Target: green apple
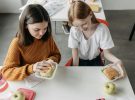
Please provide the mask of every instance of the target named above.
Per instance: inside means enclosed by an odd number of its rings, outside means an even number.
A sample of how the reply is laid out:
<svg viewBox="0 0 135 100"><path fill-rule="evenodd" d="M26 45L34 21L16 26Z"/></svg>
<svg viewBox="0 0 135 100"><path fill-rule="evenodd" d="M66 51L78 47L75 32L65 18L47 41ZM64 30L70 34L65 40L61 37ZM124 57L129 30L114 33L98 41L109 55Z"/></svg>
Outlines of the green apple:
<svg viewBox="0 0 135 100"><path fill-rule="evenodd" d="M104 87L104 91L108 94L114 94L116 90L116 85L115 84L111 82L107 82Z"/></svg>
<svg viewBox="0 0 135 100"><path fill-rule="evenodd" d="M17 91L14 92L11 97L11 100L25 100L25 97L23 93L17 90Z"/></svg>

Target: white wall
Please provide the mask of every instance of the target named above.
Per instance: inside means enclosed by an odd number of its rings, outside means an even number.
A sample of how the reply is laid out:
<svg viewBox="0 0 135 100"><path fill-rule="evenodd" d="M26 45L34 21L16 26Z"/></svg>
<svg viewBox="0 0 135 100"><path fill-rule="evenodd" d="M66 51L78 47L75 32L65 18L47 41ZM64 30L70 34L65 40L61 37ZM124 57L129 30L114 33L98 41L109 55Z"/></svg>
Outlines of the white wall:
<svg viewBox="0 0 135 100"><path fill-rule="evenodd" d="M0 0L0 13L18 13L19 12L19 8L22 6L21 1L22 0Z"/></svg>
<svg viewBox="0 0 135 100"><path fill-rule="evenodd" d="M129 10L127 9L131 10L129 9L133 10L131 9L135 10L135 0L102 0L103 8L106 10Z"/></svg>

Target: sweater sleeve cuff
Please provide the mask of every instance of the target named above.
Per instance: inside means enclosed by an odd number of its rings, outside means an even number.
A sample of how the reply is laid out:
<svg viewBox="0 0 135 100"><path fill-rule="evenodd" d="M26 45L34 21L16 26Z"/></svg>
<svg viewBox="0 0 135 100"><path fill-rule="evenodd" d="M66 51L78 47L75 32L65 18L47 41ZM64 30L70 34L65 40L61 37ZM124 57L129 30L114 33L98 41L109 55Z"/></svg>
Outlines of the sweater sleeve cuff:
<svg viewBox="0 0 135 100"><path fill-rule="evenodd" d="M34 73L33 68L33 64L31 65L29 65L28 69L27 73L28 71L28 74L30 74Z"/></svg>

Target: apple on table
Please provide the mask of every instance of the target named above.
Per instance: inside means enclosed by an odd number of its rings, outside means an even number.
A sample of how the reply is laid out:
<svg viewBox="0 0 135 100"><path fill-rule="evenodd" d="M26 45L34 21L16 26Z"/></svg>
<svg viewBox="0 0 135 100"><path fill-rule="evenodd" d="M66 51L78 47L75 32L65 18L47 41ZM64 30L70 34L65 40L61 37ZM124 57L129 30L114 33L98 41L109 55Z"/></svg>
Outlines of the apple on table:
<svg viewBox="0 0 135 100"><path fill-rule="evenodd" d="M108 94L114 94L116 91L116 85L115 84L111 82L107 82L106 84L105 82L104 91Z"/></svg>
<svg viewBox="0 0 135 100"><path fill-rule="evenodd" d="M22 92L17 90L18 91L13 92L12 97L11 95L11 100L25 100L25 96Z"/></svg>

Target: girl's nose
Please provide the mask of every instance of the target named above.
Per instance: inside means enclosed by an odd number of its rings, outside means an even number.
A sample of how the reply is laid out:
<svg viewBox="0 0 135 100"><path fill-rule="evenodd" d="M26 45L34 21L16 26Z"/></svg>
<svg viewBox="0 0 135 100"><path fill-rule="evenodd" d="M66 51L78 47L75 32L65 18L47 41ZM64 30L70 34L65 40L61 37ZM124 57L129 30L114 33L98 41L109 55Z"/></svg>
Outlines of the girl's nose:
<svg viewBox="0 0 135 100"><path fill-rule="evenodd" d="M84 25L81 27L86 28L88 27L88 25Z"/></svg>
<svg viewBox="0 0 135 100"><path fill-rule="evenodd" d="M40 35L44 35L45 32L44 31L40 31L39 34Z"/></svg>

